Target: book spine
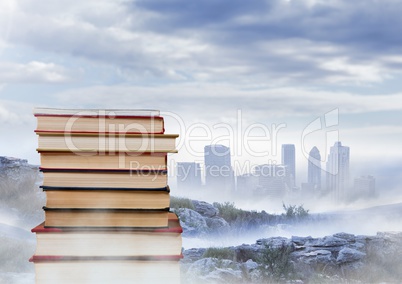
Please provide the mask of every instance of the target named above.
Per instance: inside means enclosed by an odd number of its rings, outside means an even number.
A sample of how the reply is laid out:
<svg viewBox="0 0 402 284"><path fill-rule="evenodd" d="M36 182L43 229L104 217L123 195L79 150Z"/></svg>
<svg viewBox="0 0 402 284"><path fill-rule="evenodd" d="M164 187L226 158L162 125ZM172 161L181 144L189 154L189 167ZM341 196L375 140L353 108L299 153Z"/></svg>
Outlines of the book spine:
<svg viewBox="0 0 402 284"><path fill-rule="evenodd" d="M58 191L63 190L63 191L67 190L76 191L74 190L87 191L144 191L148 192L152 191L161 192L165 192L169 193L170 192L170 188L168 186L159 188L119 188L117 187L109 188L79 187L74 187L44 186L43 185L39 187L44 191Z"/></svg>

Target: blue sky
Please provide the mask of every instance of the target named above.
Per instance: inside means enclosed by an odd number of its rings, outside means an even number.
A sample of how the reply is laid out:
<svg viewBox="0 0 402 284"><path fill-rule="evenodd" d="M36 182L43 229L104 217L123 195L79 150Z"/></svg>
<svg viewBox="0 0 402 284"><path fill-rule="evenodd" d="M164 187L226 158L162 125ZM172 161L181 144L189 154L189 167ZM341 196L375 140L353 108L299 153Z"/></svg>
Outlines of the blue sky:
<svg viewBox="0 0 402 284"><path fill-rule="evenodd" d="M268 139L255 142L255 147L261 149L269 145L270 155L253 157L242 151L234 151L234 159L239 161L254 160L259 163L269 159L281 160L272 148L283 143L295 143L300 168L307 164L302 152L302 132L310 123L336 109L339 120L330 130L337 135L326 140L326 130L314 132L307 141L306 149L318 144L322 157L337 138L351 148L351 161L357 174L376 174L380 166L392 164L395 172L399 172L402 159L402 91L402 35L400 31L402 24L402 1L392 0L323 1L317 0L218 1L152 0L128 1L111 0L63 1L3 0L0 4L0 127L1 133L0 154L28 159L33 163L39 162L36 152L35 122L31 108L38 106L69 108L146 108L159 109L167 114L167 132L178 132L187 139L188 129L193 125L194 134L204 135L201 125L208 126L214 138L230 133L221 124L232 126L238 143L243 137L236 134L240 110L243 130L251 125L263 124L271 131L273 125L286 124L274 142ZM179 161L198 159L188 149L184 148L173 158ZM206 141L195 141L192 150L199 153ZM251 136L264 136L260 129L255 129ZM185 128L178 127L177 116L185 123Z"/></svg>

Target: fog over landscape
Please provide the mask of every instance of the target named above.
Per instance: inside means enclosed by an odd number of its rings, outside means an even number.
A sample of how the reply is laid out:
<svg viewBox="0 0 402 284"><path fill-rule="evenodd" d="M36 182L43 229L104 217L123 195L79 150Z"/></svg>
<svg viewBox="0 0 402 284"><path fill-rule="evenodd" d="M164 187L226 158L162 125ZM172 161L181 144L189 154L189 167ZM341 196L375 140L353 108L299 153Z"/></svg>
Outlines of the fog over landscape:
<svg viewBox="0 0 402 284"><path fill-rule="evenodd" d="M37 151L36 120L32 113L34 107L105 109L159 109L165 120L166 133L180 134L177 143L178 154L168 154L168 173L172 196L207 202L216 209L214 202L227 205L234 212L246 211L242 219L227 221L220 212L216 217L233 231L214 235L208 215L199 217L200 223L205 224L205 233L184 235L183 248L217 246L222 247L255 243L260 238L298 236L320 238L342 232L357 235L375 236L377 232L402 231L402 80L402 20L400 16L402 1L394 0L325 0L190 1L180 0L111 0L63 1L3 0L0 4L0 154L5 163L0 169L0 197L1 279L10 283L33 283L33 265L24 261L34 253L35 237L29 230L43 220L44 195L39 189L42 177L38 175L39 155ZM217 144L229 147L234 176L251 174L257 165L282 163L281 144L295 144L295 185L288 188L288 194L276 199L255 195L255 188L239 188L248 191L246 198L235 187L230 194L224 194L222 188L207 187L204 146ZM326 169L331 147L338 141L349 148L349 189L353 194L354 178L372 176L375 180L375 194L369 197L349 197L340 201L326 196L306 194L301 189L308 180L308 154L316 146L321 153L322 185L326 184ZM180 188L177 176L178 163L195 162L201 165L201 188ZM308 219L287 219L283 205L303 206L308 212ZM254 217L262 221L247 227Z"/></svg>

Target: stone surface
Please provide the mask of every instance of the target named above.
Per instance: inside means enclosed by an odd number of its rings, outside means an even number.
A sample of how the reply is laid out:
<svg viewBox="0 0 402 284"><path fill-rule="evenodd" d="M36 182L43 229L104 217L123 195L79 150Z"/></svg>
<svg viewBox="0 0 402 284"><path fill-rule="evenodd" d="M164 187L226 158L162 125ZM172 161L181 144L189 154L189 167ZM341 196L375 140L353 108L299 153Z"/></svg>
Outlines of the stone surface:
<svg viewBox="0 0 402 284"><path fill-rule="evenodd" d="M219 210L216 208L211 204L204 201L200 201L194 200L192 202L194 206L195 209L194 210L200 214L205 217L209 217L209 218L217 216L219 214Z"/></svg>
<svg viewBox="0 0 402 284"><path fill-rule="evenodd" d="M341 233L321 238L303 237L294 237L290 239L278 237L258 239L255 244L245 244L228 248L234 250L236 262L229 260L203 259L196 260L197 265L191 268L191 272L199 271L200 276L206 284L213 280L217 283L234 283L241 280L237 277L242 271L243 283L261 283L262 275L261 268L263 264L259 263L267 244L274 248L279 248L286 245L290 250L290 263L293 267L296 279L309 279L313 274L317 281L330 281L327 283L337 283L345 281L344 276L349 274L359 272L364 274L365 269L372 270L373 262L387 271L389 266L393 269L393 274L397 276L402 266L402 233L396 232L379 233L375 236L356 236L351 234ZM301 283L300 280L296 280L292 283ZM365 268L366 262L368 266Z"/></svg>
<svg viewBox="0 0 402 284"><path fill-rule="evenodd" d="M363 259L363 258L366 254L359 251L355 249L349 248L346 247L339 251L338 258L337 256L336 262L339 264L349 263L359 261Z"/></svg>
<svg viewBox="0 0 402 284"><path fill-rule="evenodd" d="M215 216L215 217L205 219L207 224L209 228L211 233L223 233L227 232L230 228L230 226L228 222L224 219L220 217Z"/></svg>
<svg viewBox="0 0 402 284"><path fill-rule="evenodd" d="M178 215L180 222L180 223L183 229L183 236L195 236L204 234L208 231L208 227L205 218L195 211L187 208L180 208L174 211Z"/></svg>

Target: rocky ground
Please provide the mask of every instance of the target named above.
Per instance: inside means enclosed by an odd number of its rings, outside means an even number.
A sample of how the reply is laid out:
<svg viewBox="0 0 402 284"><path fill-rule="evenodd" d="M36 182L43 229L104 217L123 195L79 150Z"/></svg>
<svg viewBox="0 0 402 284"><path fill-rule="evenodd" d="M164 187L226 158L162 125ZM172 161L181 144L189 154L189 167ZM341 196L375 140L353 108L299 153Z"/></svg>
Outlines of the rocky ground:
<svg viewBox="0 0 402 284"><path fill-rule="evenodd" d="M172 209L179 215L183 230L183 238L217 239L223 236L233 236L236 241L240 235L246 234L251 230L262 238L245 244L224 247L188 248L182 252L184 256L181 262L183 283L397 283L401 283L402 275L402 232L382 232L372 235L356 235L345 233L332 234L321 238L307 236L277 237L264 237L264 230L258 230L268 225L301 224L309 223L309 226L331 226L331 217L309 217L301 219L297 216L271 215L265 212L246 212L227 205L224 213L221 207L201 201L192 200L190 206L179 206ZM39 188L41 178L38 174L38 167L30 165L24 160L0 157L0 220L0 282L11 283L30 283L33 278L33 267L27 260L34 250L34 236L28 231L43 219L44 194ZM395 207L388 218L397 218L401 216L400 207Z"/></svg>
<svg viewBox="0 0 402 284"><path fill-rule="evenodd" d="M290 238L278 237L258 239L254 244L244 244L230 247L198 248L183 250L182 268L184 283L398 283L402 277L402 232L382 232L372 236L355 235L346 233L339 233L321 238L294 236ZM219 210L212 205L205 202L193 201L194 209L182 208L176 210L184 229L184 236L194 236L215 232L217 236L223 233L233 231L228 222L219 215Z"/></svg>

